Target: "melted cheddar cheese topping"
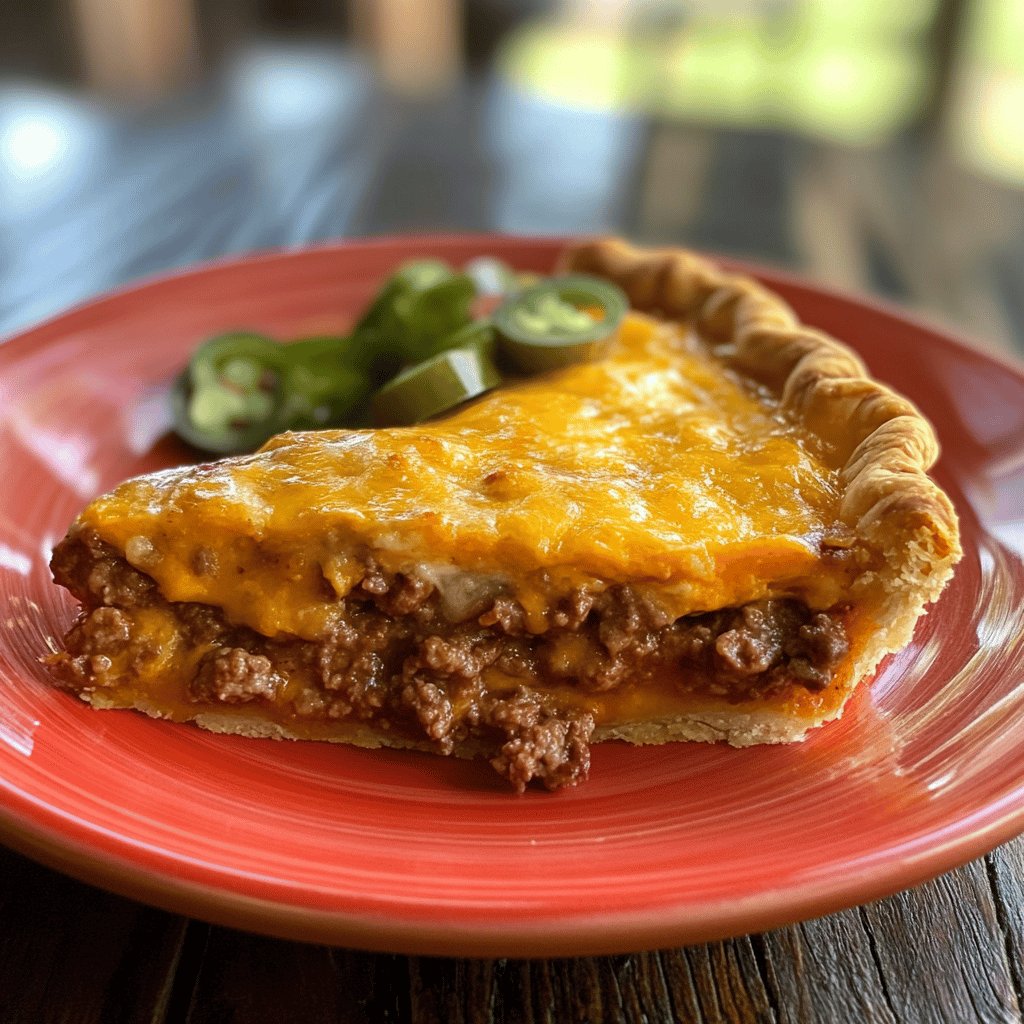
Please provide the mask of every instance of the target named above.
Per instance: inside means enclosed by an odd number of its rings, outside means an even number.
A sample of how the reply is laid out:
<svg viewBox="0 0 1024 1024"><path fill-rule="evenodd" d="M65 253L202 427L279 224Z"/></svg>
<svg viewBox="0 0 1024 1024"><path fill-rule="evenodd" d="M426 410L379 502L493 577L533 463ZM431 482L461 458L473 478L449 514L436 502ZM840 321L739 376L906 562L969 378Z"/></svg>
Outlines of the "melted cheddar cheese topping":
<svg viewBox="0 0 1024 1024"><path fill-rule="evenodd" d="M283 632L314 639L331 625L332 607L361 577L366 553L391 572L423 567L432 576L498 580L524 603L531 629L541 630L548 606L575 585L630 582L647 588L676 615L733 606L777 594L801 597L813 607L829 607L842 591L841 569L822 560L819 541L838 520L838 475L817 457L812 443L781 415L773 399L732 375L686 329L632 313L607 357L499 389L445 419L408 428L281 434L254 455L176 469L128 481L89 505L81 520L156 580L165 598L220 605L232 620L272 637Z"/></svg>

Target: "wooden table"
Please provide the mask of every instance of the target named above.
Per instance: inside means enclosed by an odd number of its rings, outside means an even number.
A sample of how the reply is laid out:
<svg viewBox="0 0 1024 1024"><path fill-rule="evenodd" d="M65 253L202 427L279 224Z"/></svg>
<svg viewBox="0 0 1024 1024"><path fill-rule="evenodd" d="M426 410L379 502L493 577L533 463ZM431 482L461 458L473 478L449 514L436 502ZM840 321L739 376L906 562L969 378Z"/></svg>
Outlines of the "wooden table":
<svg viewBox="0 0 1024 1024"><path fill-rule="evenodd" d="M876 151L846 151L779 134L727 132L566 112L515 94L494 80L468 84L443 103L410 107L379 93L358 66L340 57L279 60L269 52L238 61L219 87L146 112L93 107L59 97L0 90L0 127L16 113L30 126L0 157L0 330L6 333L101 290L155 271L232 252L330 237L438 229L586 232L612 229L644 241L673 241L785 265L841 287L884 294L960 328L983 345L1006 354L1024 352L1024 202L1020 193L972 178L926 139L902 139ZM824 919L719 943L643 954L550 961L477 961L379 955L257 937L154 910L62 877L10 852L0 851L0 1023L117 1022L608 1021L1024 1021L1024 839L917 889Z"/></svg>

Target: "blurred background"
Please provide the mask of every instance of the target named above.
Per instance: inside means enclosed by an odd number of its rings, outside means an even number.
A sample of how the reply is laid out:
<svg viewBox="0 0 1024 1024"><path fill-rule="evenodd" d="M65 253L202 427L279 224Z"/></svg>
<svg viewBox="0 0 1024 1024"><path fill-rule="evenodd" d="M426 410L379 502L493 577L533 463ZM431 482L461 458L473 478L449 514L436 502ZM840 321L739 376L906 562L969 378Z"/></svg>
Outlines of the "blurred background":
<svg viewBox="0 0 1024 1024"><path fill-rule="evenodd" d="M1020 0L39 0L0 0L0 333L12 332L86 297L139 276L228 253L340 237L417 231L618 232L648 242L676 242L792 268L839 287L889 296L969 333L979 345L1024 354L1024 2Z"/></svg>

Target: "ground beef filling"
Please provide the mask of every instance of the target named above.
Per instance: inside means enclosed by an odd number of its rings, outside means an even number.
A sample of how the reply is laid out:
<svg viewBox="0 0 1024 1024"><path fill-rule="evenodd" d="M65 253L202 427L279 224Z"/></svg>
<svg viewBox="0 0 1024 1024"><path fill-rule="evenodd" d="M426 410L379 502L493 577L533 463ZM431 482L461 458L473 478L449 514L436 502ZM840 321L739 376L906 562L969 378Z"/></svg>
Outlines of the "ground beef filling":
<svg viewBox="0 0 1024 1024"><path fill-rule="evenodd" d="M688 689L736 702L776 695L796 685L815 692L825 687L849 646L841 614L814 612L794 600L766 600L731 609L673 620L635 588L623 584L599 593L576 591L551 614L549 631L539 636L526 633L522 609L512 597L499 596L467 622L451 623L431 582L416 576L387 574L369 560L364 579L344 601L338 625L324 640L270 639L226 621L218 608L199 604L169 604L190 644L210 647L188 684L190 699L198 704L270 703L301 720L359 720L411 739L426 740L445 755L468 742L494 754L490 763L520 791L533 779L552 789L586 778L594 717L576 707L558 704L534 683L569 684L578 692L602 693L669 673ZM55 672L66 685L78 690L114 685L154 655L144 637L133 636L130 609L165 603L153 581L88 532L80 531L57 547L52 565L56 579L81 601L84 609L65 640L66 653L54 661ZM485 682L499 673L505 685L496 691Z"/></svg>

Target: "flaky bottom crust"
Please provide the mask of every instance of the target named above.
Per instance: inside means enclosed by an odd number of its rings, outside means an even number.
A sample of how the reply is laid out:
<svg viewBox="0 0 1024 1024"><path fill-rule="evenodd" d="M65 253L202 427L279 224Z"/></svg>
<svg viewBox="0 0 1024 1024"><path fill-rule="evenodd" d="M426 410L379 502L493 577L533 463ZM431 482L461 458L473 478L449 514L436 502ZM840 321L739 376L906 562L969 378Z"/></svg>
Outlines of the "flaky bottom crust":
<svg viewBox="0 0 1024 1024"><path fill-rule="evenodd" d="M621 741L634 745L659 745L675 741L724 742L738 748L764 744L782 744L802 741L811 729L841 716L845 702L840 702L838 706L799 718L774 710L754 710L748 709L696 711L650 720L605 724L594 728L593 742ZM244 711L201 710L189 721L210 732L259 739L335 742L370 749L412 750L437 753L436 745L410 737L386 733L362 723L342 722L322 725L311 737L308 725L298 729ZM132 709L158 719L170 717L162 707L142 699L124 701L100 691L79 694L81 698L96 709ZM453 755L465 758L491 756L496 752L476 738L456 743Z"/></svg>

